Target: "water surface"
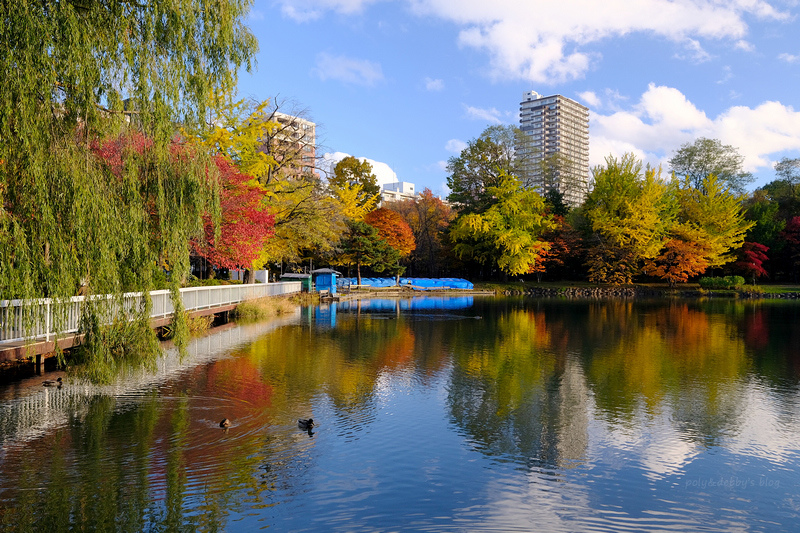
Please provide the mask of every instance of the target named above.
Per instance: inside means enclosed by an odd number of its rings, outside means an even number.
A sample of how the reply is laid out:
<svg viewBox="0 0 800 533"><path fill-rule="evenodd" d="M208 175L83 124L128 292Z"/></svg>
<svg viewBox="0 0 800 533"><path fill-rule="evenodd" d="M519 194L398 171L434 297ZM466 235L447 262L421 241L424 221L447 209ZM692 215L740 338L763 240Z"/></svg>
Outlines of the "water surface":
<svg viewBox="0 0 800 533"><path fill-rule="evenodd" d="M112 387L95 387L69 380L61 390L41 388L41 377L0 387L0 529L11 532L62 529L138 531L236 531L268 528L275 531L698 531L794 531L800 519L800 306L787 302L689 301L599 302L465 297L362 301L306 310L280 322L224 329L194 342L188 359L170 353L155 374L131 370ZM319 424L310 434L296 427L298 418L313 417ZM233 421L227 430L217 427L225 416Z"/></svg>

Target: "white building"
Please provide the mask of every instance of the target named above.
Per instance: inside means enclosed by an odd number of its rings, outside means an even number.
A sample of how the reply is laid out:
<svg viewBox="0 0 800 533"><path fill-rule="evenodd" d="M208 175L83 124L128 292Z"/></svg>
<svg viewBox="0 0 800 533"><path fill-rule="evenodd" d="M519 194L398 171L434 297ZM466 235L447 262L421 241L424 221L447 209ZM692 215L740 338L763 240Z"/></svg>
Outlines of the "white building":
<svg viewBox="0 0 800 533"><path fill-rule="evenodd" d="M399 182L386 183L382 185L381 194L381 203L386 202L400 201L408 199L414 199L416 195L415 191L415 187L413 183L398 181Z"/></svg>
<svg viewBox="0 0 800 533"><path fill-rule="evenodd" d="M543 96L534 91L524 92L520 108L520 129L531 138L528 146L520 147L518 155L524 159L524 177L532 182L543 194L554 187L562 193L567 204L575 206L583 202L588 191L589 173L589 110L584 106L562 95Z"/></svg>

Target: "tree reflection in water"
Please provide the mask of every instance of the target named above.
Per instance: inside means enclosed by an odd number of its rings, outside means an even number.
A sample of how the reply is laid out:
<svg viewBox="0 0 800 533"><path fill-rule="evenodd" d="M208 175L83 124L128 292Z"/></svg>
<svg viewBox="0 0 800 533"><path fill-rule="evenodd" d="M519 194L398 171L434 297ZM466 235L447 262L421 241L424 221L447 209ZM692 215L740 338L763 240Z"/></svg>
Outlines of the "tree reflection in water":
<svg viewBox="0 0 800 533"><path fill-rule="evenodd" d="M313 311L291 324L273 330L217 358L192 366L154 385L122 394L87 394L69 399L58 423L21 435L19 418L24 398L5 398L0 405L0 530L17 531L74 529L133 531L226 530L244 516L256 516L261 525L273 525L305 503L321 504L313 496L318 490L326 453L354 446L367 462L373 450L361 450L357 444L379 436L411 438L428 443L425 449L396 450L385 442L399 468L415 454L434 454L453 429L471 452L521 471L549 471L554 481L596 464L598 450L633 450L644 476L658 477L681 471L692 458L711 448L756 455L768 462L794 456L785 428L799 428L797 391L800 378L798 307L735 301L586 302L506 298L471 301L449 308L396 302L354 305L318 314L329 322L320 328ZM401 391L437 390L442 387L440 413L414 413L432 434L402 435L385 426L386 402ZM766 428L769 444L759 441L754 395L770 398L780 425ZM313 417L321 426L314 438L297 429L297 419ZM76 394L76 385L68 383L63 390L45 392L39 387L27 395ZM223 417L233 422L227 431L217 427ZM393 421L403 427L415 427L413 421ZM362 465L336 467L360 471ZM314 412L324 408L327 420ZM447 427L436 427L439 415Z"/></svg>

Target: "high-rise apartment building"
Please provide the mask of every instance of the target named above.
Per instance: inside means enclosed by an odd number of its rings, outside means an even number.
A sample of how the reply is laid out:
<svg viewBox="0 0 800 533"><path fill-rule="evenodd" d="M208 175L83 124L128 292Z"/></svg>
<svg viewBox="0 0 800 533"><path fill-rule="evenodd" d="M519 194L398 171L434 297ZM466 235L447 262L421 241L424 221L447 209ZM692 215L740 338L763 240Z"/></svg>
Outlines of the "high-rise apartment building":
<svg viewBox="0 0 800 533"><path fill-rule="evenodd" d="M562 193L567 204L574 206L583 202L588 191L589 171L589 110L584 106L562 95L543 96L534 91L524 92L520 108L520 129L529 136L529 142L519 148L517 154L522 160L522 168L523 178L544 193L553 188L557 189Z"/></svg>
<svg viewBox="0 0 800 533"><path fill-rule="evenodd" d="M262 139L262 151L272 156L275 160L274 169L287 176L307 175L316 173L316 124L304 118L275 111L270 115L269 120L276 123L276 128L269 133L268 138Z"/></svg>

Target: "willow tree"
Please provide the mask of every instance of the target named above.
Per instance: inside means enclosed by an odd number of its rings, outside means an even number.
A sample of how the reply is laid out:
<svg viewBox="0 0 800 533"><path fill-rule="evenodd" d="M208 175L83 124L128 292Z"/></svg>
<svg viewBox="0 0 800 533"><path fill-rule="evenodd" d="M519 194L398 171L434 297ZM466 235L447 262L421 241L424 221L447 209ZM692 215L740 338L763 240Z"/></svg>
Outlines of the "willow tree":
<svg viewBox="0 0 800 533"><path fill-rule="evenodd" d="M124 290L144 290L153 287L153 272L169 269L174 286L188 270L188 240L202 229L202 215L207 205L219 205L214 176L208 172L209 160L174 142L175 123L195 124L204 112L204 104L215 90L235 84L235 74L242 65L249 69L258 43L242 23L249 7L248 0L123 1L91 2L43 0L36 2L7 1L0 6L0 77L0 248L0 298L68 297L79 293L119 293ZM109 138L121 143L118 160L108 161L98 152ZM95 331L100 318L89 308L90 324L85 329ZM108 360L112 354L106 349L102 355Z"/></svg>

